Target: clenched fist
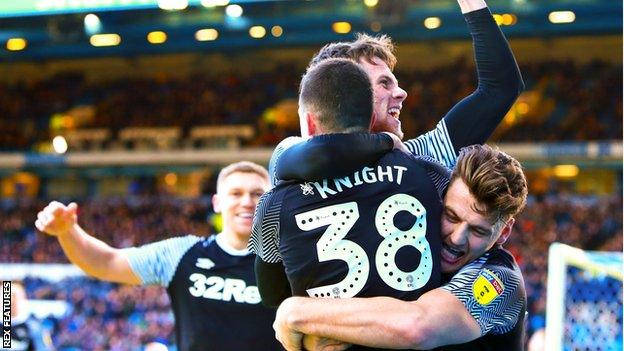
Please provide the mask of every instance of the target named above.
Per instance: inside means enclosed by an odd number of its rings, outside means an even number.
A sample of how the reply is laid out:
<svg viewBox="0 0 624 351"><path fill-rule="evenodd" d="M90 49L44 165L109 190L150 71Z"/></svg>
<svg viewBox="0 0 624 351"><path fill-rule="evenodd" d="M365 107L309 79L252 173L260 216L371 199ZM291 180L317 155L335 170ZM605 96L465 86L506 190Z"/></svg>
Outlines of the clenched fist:
<svg viewBox="0 0 624 351"><path fill-rule="evenodd" d="M35 223L36 228L42 232L55 236L61 236L70 232L70 231L77 222L77 211L78 207L76 203L71 203L67 206L57 201L52 201L51 203L38 213Z"/></svg>

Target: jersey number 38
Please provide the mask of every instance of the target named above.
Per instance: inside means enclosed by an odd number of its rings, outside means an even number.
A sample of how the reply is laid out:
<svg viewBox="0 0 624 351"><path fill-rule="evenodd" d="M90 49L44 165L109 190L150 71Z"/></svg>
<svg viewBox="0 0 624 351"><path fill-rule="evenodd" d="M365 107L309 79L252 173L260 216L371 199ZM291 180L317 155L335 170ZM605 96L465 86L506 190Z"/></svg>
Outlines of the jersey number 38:
<svg viewBox="0 0 624 351"><path fill-rule="evenodd" d="M405 194L395 194L385 199L376 210L375 223L378 234L384 238L377 249L374 259L377 271L381 279L393 289L401 291L412 291L423 287L428 281L431 275L433 266L431 249L426 237L426 210L415 197ZM370 270L369 258L363 248L353 241L344 239L360 217L356 201L321 208L296 215L295 219L300 230L308 231L328 226L316 245L319 261L342 260L348 264L348 273L344 279L338 283L307 289L308 295L316 297L339 297L344 298L356 296L363 288L369 276ZM406 246L411 246L417 249L421 255L420 263L417 268L409 272L402 271L395 263L395 257L399 249ZM404 231L394 226L393 218L399 211L407 211L416 217L414 225L409 229Z"/></svg>

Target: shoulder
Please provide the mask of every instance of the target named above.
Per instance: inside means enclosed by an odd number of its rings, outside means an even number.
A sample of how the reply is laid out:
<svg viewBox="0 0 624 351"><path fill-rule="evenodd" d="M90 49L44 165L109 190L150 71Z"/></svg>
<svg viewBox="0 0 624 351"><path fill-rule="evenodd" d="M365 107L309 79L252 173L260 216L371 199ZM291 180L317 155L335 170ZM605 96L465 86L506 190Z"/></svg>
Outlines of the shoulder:
<svg viewBox="0 0 624 351"><path fill-rule="evenodd" d="M144 263L151 262L163 262L163 260L168 261L175 265L181 260L183 256L187 254L193 247L199 243L210 239L193 235L188 235L170 238L146 244L142 246L123 249L127 254L131 264L135 261Z"/></svg>
<svg viewBox="0 0 624 351"><path fill-rule="evenodd" d="M286 138L279 142L275 149L276 151L279 150L287 149L293 145L294 145L305 140L305 139L299 136L292 136Z"/></svg>
<svg viewBox="0 0 624 351"><path fill-rule="evenodd" d="M452 169L446 166L442 163L436 159L432 157L424 155L416 155L418 156L413 156L416 162L422 165L428 171L445 177L450 178L451 173Z"/></svg>
<svg viewBox="0 0 624 351"><path fill-rule="evenodd" d="M511 299L523 298L524 294L524 286L521 273L510 254L506 251L501 249L493 249L474 261L465 266L453 276L449 282L443 288L452 292L457 295L461 294L464 298L472 300L480 305L485 307L497 301Z"/></svg>
<svg viewBox="0 0 624 351"><path fill-rule="evenodd" d="M192 235L188 235L168 239L144 245L140 247L124 249L132 270L141 280L145 284L160 284L163 286L168 286L174 275L179 264L198 243L202 242L205 238Z"/></svg>
<svg viewBox="0 0 624 351"><path fill-rule="evenodd" d="M419 165L431 169L435 169L441 172L445 172L450 173L451 169L445 165L437 159L428 155L406 153L400 150L394 149L383 156L380 160L400 160L403 162L409 163L413 165Z"/></svg>
<svg viewBox="0 0 624 351"><path fill-rule="evenodd" d="M281 200L282 194L287 187L284 183L281 183L274 188L264 193L260 198L256 207L255 215L253 220L260 219L264 219L264 218L270 210L276 207L281 207Z"/></svg>
<svg viewBox="0 0 624 351"><path fill-rule="evenodd" d="M518 269L518 265L515 260L512 254L508 251L501 247L497 248L494 248L490 250L485 264L492 266L506 267L506 268L514 270Z"/></svg>
<svg viewBox="0 0 624 351"><path fill-rule="evenodd" d="M275 148L273 152L269 161L268 171L269 171L271 185L274 186L278 183L277 170L277 164L281 156L286 150L292 146L297 144L305 140L304 138L300 137L293 136L285 139L280 142Z"/></svg>
<svg viewBox="0 0 624 351"><path fill-rule="evenodd" d="M451 174L451 169L450 169L436 159L425 155L419 155L407 154L396 150L389 154L396 155L393 157L399 157L405 160L405 165L411 169L417 168L418 169L426 174L433 184L440 198L443 198L445 192L450 180Z"/></svg>
<svg viewBox="0 0 624 351"><path fill-rule="evenodd" d="M198 243L207 240L211 240L208 238L189 234L189 235L173 237L145 245L145 246L160 247L169 249L180 250L186 250L190 248Z"/></svg>
<svg viewBox="0 0 624 351"><path fill-rule="evenodd" d="M249 251L255 254L266 262L274 263L280 260L278 251L279 245L280 223L281 201L275 200L277 189L273 189L263 194L258 203L254 217L251 236L249 240L248 247Z"/></svg>
<svg viewBox="0 0 624 351"><path fill-rule="evenodd" d="M431 157L449 167L453 167L456 161L457 155L454 149L453 144L444 118L436 125L436 128L426 133L421 135L416 138L405 141L404 143L410 152L416 155L427 156Z"/></svg>
<svg viewBox="0 0 624 351"><path fill-rule="evenodd" d="M463 304L480 326L483 335L487 333L502 334L509 331L521 320L523 312L526 308L526 296L522 276L518 267L509 261L506 252L499 252L499 248L488 252L478 259L465 266L451 278L451 279L442 289L449 291Z"/></svg>
<svg viewBox="0 0 624 351"><path fill-rule="evenodd" d="M272 155L269 163L274 166L277 161L283 152L293 146L305 140L305 138L294 136L281 140L275 148Z"/></svg>
<svg viewBox="0 0 624 351"><path fill-rule="evenodd" d="M489 272L494 274L500 278L509 276L514 277L521 278L521 273L512 255L506 250L499 248L494 248L487 252L482 256L463 267L455 274L451 280L453 280L457 277L467 277L475 279L482 275L487 276L487 273L482 272Z"/></svg>

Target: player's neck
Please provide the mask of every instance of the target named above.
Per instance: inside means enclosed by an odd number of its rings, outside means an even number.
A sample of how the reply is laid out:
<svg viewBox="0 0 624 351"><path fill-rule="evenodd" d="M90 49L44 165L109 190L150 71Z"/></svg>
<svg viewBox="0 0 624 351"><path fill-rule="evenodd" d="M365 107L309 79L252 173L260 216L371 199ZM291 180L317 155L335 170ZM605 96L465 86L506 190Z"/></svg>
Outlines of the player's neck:
<svg viewBox="0 0 624 351"><path fill-rule="evenodd" d="M243 237L233 232L223 231L220 235L221 243L228 246L230 248L239 251L247 249L248 241L249 237Z"/></svg>

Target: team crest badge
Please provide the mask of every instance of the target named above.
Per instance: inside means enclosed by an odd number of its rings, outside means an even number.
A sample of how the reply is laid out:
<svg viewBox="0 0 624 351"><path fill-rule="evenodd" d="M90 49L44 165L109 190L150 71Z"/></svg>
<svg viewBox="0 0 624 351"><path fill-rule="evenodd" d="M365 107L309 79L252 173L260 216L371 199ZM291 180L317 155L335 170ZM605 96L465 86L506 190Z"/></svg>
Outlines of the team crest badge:
<svg viewBox="0 0 624 351"><path fill-rule="evenodd" d="M473 295L476 301L481 305L485 306L491 303L495 299L502 294L504 290L504 286L500 279L492 272L486 269L482 269L473 284Z"/></svg>
<svg viewBox="0 0 624 351"><path fill-rule="evenodd" d="M196 267L205 269L209 269L208 270L214 267L215 265L215 263L211 260L207 258L198 258L196 262Z"/></svg>
<svg viewBox="0 0 624 351"><path fill-rule="evenodd" d="M314 191L312 186L311 183L305 182L307 183L300 184L301 189L303 193L303 195L314 195Z"/></svg>

